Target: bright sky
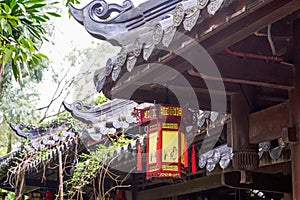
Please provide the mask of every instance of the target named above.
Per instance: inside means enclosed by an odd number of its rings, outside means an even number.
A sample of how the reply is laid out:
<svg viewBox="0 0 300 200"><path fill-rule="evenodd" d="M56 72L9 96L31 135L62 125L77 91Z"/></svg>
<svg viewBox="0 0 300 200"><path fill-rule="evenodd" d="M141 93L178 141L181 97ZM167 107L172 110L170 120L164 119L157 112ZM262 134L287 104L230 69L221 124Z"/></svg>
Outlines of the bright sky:
<svg viewBox="0 0 300 200"><path fill-rule="evenodd" d="M64 2L62 5L62 17L55 19L54 24L55 28L53 40L53 44L49 43L45 43L43 46L42 51L44 53L49 57L50 63L55 69L59 69L58 71L68 65L64 60L64 59L69 53L73 51L75 47L78 49L85 49L92 46L97 46L95 45L101 41L92 37L85 29L85 28L72 18L68 16L67 8L63 6ZM38 85L38 89L41 94L41 99L38 107L42 107L49 103L56 88L55 84L52 81L51 76L51 72L45 73L43 84ZM81 4L75 7L82 7L89 3L92 0L81 0ZM146 0L132 0L133 4L136 6L145 1ZM107 2L120 4L121 0L108 0ZM72 73L76 74L78 72L75 68ZM103 65L105 65L106 60L112 55L108 55ZM70 98L69 102L74 100ZM81 66L79 66L78 71Z"/></svg>
<svg viewBox="0 0 300 200"><path fill-rule="evenodd" d="M54 45L45 45L45 50L50 51L51 55L56 60L61 60L60 57L65 56L68 51L72 50L72 47L76 46L81 48L85 48L90 47L92 42L97 42L98 40L94 38L89 34L87 32L82 25L81 25L71 17L70 19L67 12L67 8L63 7L62 17L55 19L54 26L55 24L55 36ZM81 0L82 3L80 5L76 5L76 7L82 7L90 2L92 0ZM145 1L146 0L132 0L133 4L136 6ZM108 2L120 4L120 0L108 0Z"/></svg>

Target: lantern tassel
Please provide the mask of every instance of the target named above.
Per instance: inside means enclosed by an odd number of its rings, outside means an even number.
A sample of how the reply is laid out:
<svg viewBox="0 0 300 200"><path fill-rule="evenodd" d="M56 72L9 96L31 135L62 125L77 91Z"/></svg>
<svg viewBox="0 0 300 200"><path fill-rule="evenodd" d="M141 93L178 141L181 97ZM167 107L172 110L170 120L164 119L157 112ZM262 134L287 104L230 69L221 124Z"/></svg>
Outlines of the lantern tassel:
<svg viewBox="0 0 300 200"><path fill-rule="evenodd" d="M189 167L188 156L188 144L187 139L185 139L184 150L184 167L187 168Z"/></svg>
<svg viewBox="0 0 300 200"><path fill-rule="evenodd" d="M55 199L55 195L51 190L47 190L45 193L45 199L48 200L54 200Z"/></svg>
<svg viewBox="0 0 300 200"><path fill-rule="evenodd" d="M192 144L191 160L192 170L192 174L195 174L196 172L196 160L195 151L194 144Z"/></svg>
<svg viewBox="0 0 300 200"><path fill-rule="evenodd" d="M116 198L118 199L122 199L123 198L122 191L120 190L116 190Z"/></svg>
<svg viewBox="0 0 300 200"><path fill-rule="evenodd" d="M137 153L137 171L142 171L142 154L141 145L139 141L138 140Z"/></svg>
<svg viewBox="0 0 300 200"><path fill-rule="evenodd" d="M162 165L161 158L162 160L161 154L162 156L162 151L160 138L158 135L157 139L156 150L156 158L157 164L159 169L161 169Z"/></svg>

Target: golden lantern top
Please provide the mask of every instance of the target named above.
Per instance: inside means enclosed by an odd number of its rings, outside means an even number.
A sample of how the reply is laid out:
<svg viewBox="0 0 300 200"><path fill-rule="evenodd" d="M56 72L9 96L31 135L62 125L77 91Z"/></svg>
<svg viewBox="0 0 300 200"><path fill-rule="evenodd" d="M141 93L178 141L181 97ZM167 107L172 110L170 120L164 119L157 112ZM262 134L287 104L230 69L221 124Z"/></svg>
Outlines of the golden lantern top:
<svg viewBox="0 0 300 200"><path fill-rule="evenodd" d="M182 107L176 105L156 104L153 106L152 106L144 108L135 108L135 111L138 122L140 124L154 120L171 119L178 120L182 119L184 115L184 111Z"/></svg>

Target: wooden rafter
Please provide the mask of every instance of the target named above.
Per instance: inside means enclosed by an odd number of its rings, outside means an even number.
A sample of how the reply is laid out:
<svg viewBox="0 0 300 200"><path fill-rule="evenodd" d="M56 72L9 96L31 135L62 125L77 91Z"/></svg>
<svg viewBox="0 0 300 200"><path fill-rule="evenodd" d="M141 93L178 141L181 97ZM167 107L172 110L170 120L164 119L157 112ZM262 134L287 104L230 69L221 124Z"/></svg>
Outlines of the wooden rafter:
<svg viewBox="0 0 300 200"><path fill-rule="evenodd" d="M222 27L220 27L219 31L214 32L204 38L200 39L202 45L211 53L217 53L243 39L252 34L256 31L292 13L300 8L300 2L297 0L268 0L270 1L265 1L262 5L254 7L254 8L247 11L246 12L230 21Z"/></svg>

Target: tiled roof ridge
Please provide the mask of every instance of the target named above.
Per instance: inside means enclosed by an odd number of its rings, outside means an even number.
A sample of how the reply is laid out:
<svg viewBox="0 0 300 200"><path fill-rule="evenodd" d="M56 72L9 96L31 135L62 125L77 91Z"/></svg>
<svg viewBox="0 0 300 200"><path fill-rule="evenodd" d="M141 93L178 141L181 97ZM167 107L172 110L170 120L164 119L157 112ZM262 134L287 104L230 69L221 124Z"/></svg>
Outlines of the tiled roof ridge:
<svg viewBox="0 0 300 200"><path fill-rule="evenodd" d="M125 12L121 12L117 17L121 18L123 17L125 21L134 18L133 11L136 10L142 10L138 16L142 15L146 18L145 10L149 9L150 10L155 8L158 10L167 4L171 4L168 11L162 12L158 15L154 11L150 12L153 19L151 23L142 23L137 30L129 30L122 26L123 23L112 20L100 22L88 21L95 11L93 6L102 4L109 5L103 0L94 0L82 9L77 9L73 6L70 6L70 10L74 18L78 20L80 17L80 23L84 25L88 32L92 33L96 37L95 35L100 34L105 30L109 30L115 34L110 35L107 32L105 36L97 37L100 39L107 39L108 37L113 40L121 40L117 37L125 38L124 42L120 42L122 47L118 55L109 59L108 60L105 68L97 70L94 75L94 81L97 91L101 92L105 84L107 79L112 80L114 83L119 77L122 72L122 68L126 68L129 73L132 70L136 64L141 54L144 60L147 61L155 48L155 47L159 45L167 48L172 41L179 26L183 26L184 30L191 31L195 25L196 25L201 12L206 8L208 15L214 15L222 6L225 0L188 0L172 1L168 0L162 1L151 0L152 4L147 1L137 7L132 7ZM103 28L92 31L88 31L99 26ZM135 40L126 39L129 36ZM102 12L108 12L109 8ZM121 30L115 30L116 26ZM148 7L145 6L147 3Z"/></svg>

